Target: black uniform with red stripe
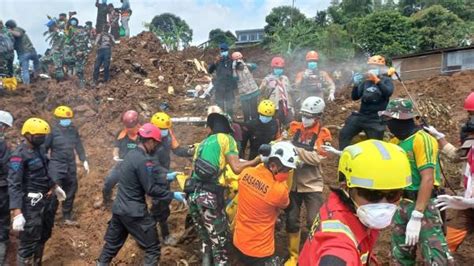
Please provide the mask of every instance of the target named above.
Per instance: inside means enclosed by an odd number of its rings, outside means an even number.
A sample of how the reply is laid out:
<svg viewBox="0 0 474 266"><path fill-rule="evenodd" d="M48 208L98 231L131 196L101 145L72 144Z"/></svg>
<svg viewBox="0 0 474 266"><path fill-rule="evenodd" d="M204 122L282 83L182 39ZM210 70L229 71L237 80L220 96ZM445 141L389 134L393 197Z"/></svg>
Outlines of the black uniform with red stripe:
<svg viewBox="0 0 474 266"><path fill-rule="evenodd" d="M10 151L5 141L0 139L0 265L3 265L6 254L6 250L8 243L9 238L10 222L9 200L8 191L8 185L7 181L8 171L8 163L10 156Z"/></svg>

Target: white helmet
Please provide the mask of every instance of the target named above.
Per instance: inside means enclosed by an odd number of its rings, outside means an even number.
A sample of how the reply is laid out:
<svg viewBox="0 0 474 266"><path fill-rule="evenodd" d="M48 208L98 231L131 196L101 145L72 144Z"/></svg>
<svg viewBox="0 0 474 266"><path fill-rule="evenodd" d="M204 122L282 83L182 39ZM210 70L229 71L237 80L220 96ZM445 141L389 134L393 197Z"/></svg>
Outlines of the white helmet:
<svg viewBox="0 0 474 266"><path fill-rule="evenodd" d="M12 127L13 123L13 116L8 112L0 110L0 123L3 123L9 126L10 127Z"/></svg>
<svg viewBox="0 0 474 266"><path fill-rule="evenodd" d="M207 113L208 115L212 113L220 113L224 112L222 110L219 106L216 105L212 105L214 106L209 106L207 110Z"/></svg>
<svg viewBox="0 0 474 266"><path fill-rule="evenodd" d="M313 96L312 96L305 99L302 104L301 111L302 113L306 113L315 115L320 114L324 111L325 107L325 103L323 99L319 97Z"/></svg>
<svg viewBox="0 0 474 266"><path fill-rule="evenodd" d="M298 157L297 152L294 146L294 145L289 142L278 142L271 146L271 152L269 156L269 158L278 158L283 166L294 169L298 168L297 167Z"/></svg>

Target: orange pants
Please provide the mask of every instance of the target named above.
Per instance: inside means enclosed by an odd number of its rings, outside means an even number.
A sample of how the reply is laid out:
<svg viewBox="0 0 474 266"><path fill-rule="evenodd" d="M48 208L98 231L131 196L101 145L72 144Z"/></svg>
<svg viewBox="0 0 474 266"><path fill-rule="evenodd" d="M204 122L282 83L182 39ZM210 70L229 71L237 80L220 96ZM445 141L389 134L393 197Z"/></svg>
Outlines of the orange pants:
<svg viewBox="0 0 474 266"><path fill-rule="evenodd" d="M468 233L472 232L474 228L474 209L469 209L465 210L456 211L453 219L449 220L447 225L447 229L446 238L448 246L451 252L455 252L460 245L466 237Z"/></svg>

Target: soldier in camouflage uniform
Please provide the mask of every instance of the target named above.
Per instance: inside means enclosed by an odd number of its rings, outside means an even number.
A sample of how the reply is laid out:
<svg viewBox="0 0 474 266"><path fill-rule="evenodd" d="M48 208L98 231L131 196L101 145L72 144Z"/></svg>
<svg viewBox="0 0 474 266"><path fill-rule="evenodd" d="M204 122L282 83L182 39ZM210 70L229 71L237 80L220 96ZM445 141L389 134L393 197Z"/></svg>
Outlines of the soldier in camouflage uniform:
<svg viewBox="0 0 474 266"><path fill-rule="evenodd" d="M380 111L380 115L387 119L387 125L390 131L397 138L393 141L406 151L410 163L413 183L405 189L398 209L394 217L394 228L391 241L392 249L392 262L396 265L416 265L416 252L417 242L419 244L424 265L449 265L455 263L449 251L442 229L442 222L439 211L436 207L434 200L438 194L441 181L438 146L437 140L415 124L414 118L416 117L411 100L396 99L390 101L385 111Z"/></svg>
<svg viewBox="0 0 474 266"><path fill-rule="evenodd" d="M82 27L78 27L77 31L74 34L71 40L74 51L73 55L75 55L75 72L79 80L79 84L82 89L85 85L84 69L89 51L89 46L90 42L89 35L86 29Z"/></svg>
<svg viewBox="0 0 474 266"><path fill-rule="evenodd" d="M46 40L51 44L51 49L48 54L41 58L41 62L46 65L52 63L54 67L54 74L55 78L58 82L64 80L63 60L64 62L63 51L64 45L66 38L64 32L60 28L56 22L52 22L49 26L49 30L44 34L48 36Z"/></svg>
<svg viewBox="0 0 474 266"><path fill-rule="evenodd" d="M189 194L189 198L190 204L189 208L190 214L195 224L202 243L203 260L201 265L228 265L228 224L224 209L224 187L219 184L219 179L226 165L229 164L232 170L238 175L244 168L257 165L260 161L260 156L251 161L239 161L237 145L235 139L231 136L232 128L230 117L228 115L220 113L211 113L207 119L207 125L212 131L208 137L197 147L194 159L194 171L190 181L185 189Z"/></svg>

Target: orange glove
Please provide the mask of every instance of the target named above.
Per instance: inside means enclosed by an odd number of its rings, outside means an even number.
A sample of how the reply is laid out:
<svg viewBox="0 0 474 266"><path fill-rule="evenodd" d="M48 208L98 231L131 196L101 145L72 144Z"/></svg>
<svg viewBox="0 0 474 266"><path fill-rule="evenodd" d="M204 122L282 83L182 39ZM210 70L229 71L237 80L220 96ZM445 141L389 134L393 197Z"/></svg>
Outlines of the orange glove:
<svg viewBox="0 0 474 266"><path fill-rule="evenodd" d="M372 73L368 72L366 76L367 77L366 79L371 81L376 84L377 84L381 81L380 80L377 75L376 75Z"/></svg>

